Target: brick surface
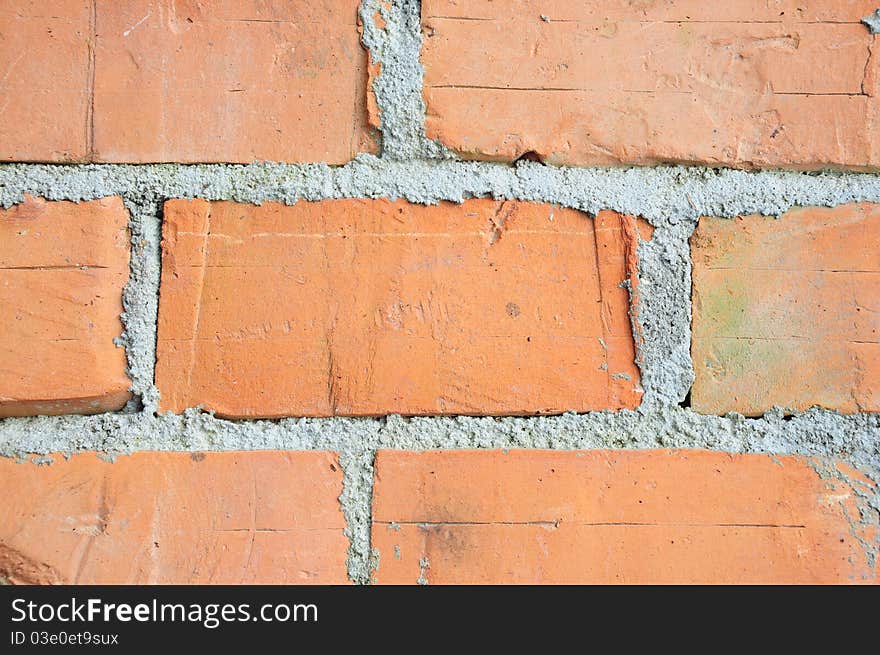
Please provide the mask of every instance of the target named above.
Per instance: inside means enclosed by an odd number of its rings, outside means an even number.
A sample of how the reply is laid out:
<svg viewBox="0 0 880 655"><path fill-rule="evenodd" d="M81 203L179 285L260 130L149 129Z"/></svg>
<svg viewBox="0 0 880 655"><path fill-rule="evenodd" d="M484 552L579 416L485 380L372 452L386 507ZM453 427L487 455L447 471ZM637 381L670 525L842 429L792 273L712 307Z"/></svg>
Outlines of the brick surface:
<svg viewBox="0 0 880 655"><path fill-rule="evenodd" d="M877 539L876 525L859 525L854 489L840 480L822 476L803 458L729 454L705 451L613 451L540 451L379 451L375 467L372 544L380 556L375 576L378 583L426 583L832 583L877 581L861 543Z"/></svg>
<svg viewBox="0 0 880 655"><path fill-rule="evenodd" d="M358 0L327 0L305 3L224 0L207 4L193 0L98 0L95 90L95 159L101 161L319 161L344 164L358 152L376 150L368 133L366 103L367 60L357 26Z"/></svg>
<svg viewBox="0 0 880 655"><path fill-rule="evenodd" d="M84 159L89 153L89 120L91 65L91 0L0 0L0 125L0 160L15 161L67 161Z"/></svg>
<svg viewBox="0 0 880 655"><path fill-rule="evenodd" d="M367 125L367 54L361 45L357 21L358 0L327 0L305 3L224 0L208 3L191 0L52 0L48 2L0 0L0 112L0 160L38 161L175 162L325 161L336 164L347 162L358 152L376 152L375 132Z"/></svg>
<svg viewBox="0 0 880 655"><path fill-rule="evenodd" d="M9 209L0 209L0 384L0 417L40 414L93 413L120 409L130 397L124 350L113 343L121 333L122 291L129 274L129 238L127 228L128 215L120 198L114 197L84 203L54 202L31 198Z"/></svg>
<svg viewBox="0 0 880 655"><path fill-rule="evenodd" d="M737 412L756 416L775 406L801 411L815 405L845 412L880 411L880 256L880 205L852 204L832 208L801 208L788 212L778 220L770 217L750 216L729 220L703 217L691 241L693 261L693 359L696 378L692 391L692 408L703 413Z"/></svg>
<svg viewBox="0 0 880 655"><path fill-rule="evenodd" d="M747 167L821 168L827 166L876 169L880 161L880 131L873 128L879 110L876 88L878 58L870 55L875 38L859 20L877 9L875 0L733 0L722 4L688 0L662 2L535 0L501 3L482 0L424 0L422 7L424 83L428 134L469 158L511 160L531 151L553 164L600 165L676 162Z"/></svg>
<svg viewBox="0 0 880 655"><path fill-rule="evenodd" d="M7 501L0 506L0 576L13 583L74 584L341 584L347 582L345 561L348 541L343 534L344 520L337 500L342 488L341 471L335 454L323 452L290 452L262 451L243 453L169 453L141 452L109 463L90 453L74 456L67 462L60 456L48 467L0 459L0 486Z"/></svg>
<svg viewBox="0 0 880 655"><path fill-rule="evenodd" d="M383 200L347 200L261 205L182 200L165 203L156 382L163 410L178 411L197 404L228 417L315 415L553 413L638 406L641 393L629 317L627 291L619 285L635 271L636 220L605 211L594 222L577 211L541 204L481 200L427 207Z"/></svg>

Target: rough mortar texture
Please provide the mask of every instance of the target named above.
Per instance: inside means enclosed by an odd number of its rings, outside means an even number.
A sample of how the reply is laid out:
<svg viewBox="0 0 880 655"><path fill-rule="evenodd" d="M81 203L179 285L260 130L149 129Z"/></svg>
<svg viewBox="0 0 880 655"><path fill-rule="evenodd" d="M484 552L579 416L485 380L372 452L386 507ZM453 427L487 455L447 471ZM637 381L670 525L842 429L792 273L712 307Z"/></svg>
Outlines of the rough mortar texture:
<svg viewBox="0 0 880 655"><path fill-rule="evenodd" d="M420 16L420 2L416 0L401 0L392 4L380 0L363 0L359 14L363 28L362 42L370 51L372 61L380 66L381 73L373 82L373 89L380 112L379 117L382 136L382 153L384 157L399 160L418 158L452 158L450 152L443 146L426 138L424 126L425 105L422 95L423 68L419 59L422 43ZM381 28L375 19L378 14L384 24Z"/></svg>
<svg viewBox="0 0 880 655"><path fill-rule="evenodd" d="M31 164L0 164L0 205L6 207L23 201L25 192L52 200L85 200L120 194L130 202L145 202L176 198L199 198L257 203L271 201L290 203L331 198L379 197L402 198L414 203L431 204L445 200L457 202L476 196L551 202L593 214L604 208L644 217L655 226L692 222L702 215L729 217L749 213L780 215L792 207L805 205L832 206L851 202L880 200L880 175L836 172L751 171L670 166L650 168L566 168L525 161L512 165L477 162L415 160L406 162L362 154L347 165L258 163L246 165L204 164L105 165L97 164L74 166Z"/></svg>
<svg viewBox="0 0 880 655"><path fill-rule="evenodd" d="M153 372L156 355L156 323L158 308L158 293L161 265L161 257L159 245L161 237L160 203L155 200L134 200L126 199L125 203L130 215L131 251L131 274L123 294L123 319L124 331L119 342L125 347L128 363L127 372L132 381L132 390L137 396L125 407L127 412L143 411L155 412L158 401L158 394L153 383Z"/></svg>
<svg viewBox="0 0 880 655"><path fill-rule="evenodd" d="M584 449L603 448L701 448L725 451L813 456L817 472L829 476L845 475L829 461L839 457L880 483L880 414L847 415L815 409L787 417L778 409L758 418L702 416L683 406L694 376L690 356L690 261L688 240L700 215L727 217L756 213L776 216L797 205L833 206L856 201L880 202L880 175L832 172L814 173L724 170L690 167L587 169L553 167L523 160L515 165L456 161L445 149L425 137L418 1L365 0L362 6L363 41L382 68L373 86L379 108L383 141L381 157L361 155L347 165L258 163L249 165L0 165L0 206L22 202L26 193L54 200L85 200L121 194L131 214L131 278L124 292L123 338L135 398L123 412L104 415L20 418L0 420L0 455L46 463L50 454L92 450L113 454L142 450L186 451L276 449L338 451L345 482L340 500L347 522L349 578L367 584L376 565L370 543L373 461L377 449L512 448ZM481 197L552 202L593 215L603 208L643 217L656 228L652 239L639 246L640 289L633 320L642 335L638 358L645 395L639 410L539 417L493 418L464 417L347 419L341 418L228 421L191 409L181 415L155 415L159 395L153 383L160 262L161 207L166 198L198 198L257 203L361 197L398 199L425 204ZM880 491L861 486L859 523L876 522L880 506ZM875 562L878 544L864 544L867 558ZM880 25L880 13L864 19L873 31Z"/></svg>
<svg viewBox="0 0 880 655"><path fill-rule="evenodd" d="M871 14L863 18L862 21L868 27L870 32L874 34L880 33L880 8Z"/></svg>

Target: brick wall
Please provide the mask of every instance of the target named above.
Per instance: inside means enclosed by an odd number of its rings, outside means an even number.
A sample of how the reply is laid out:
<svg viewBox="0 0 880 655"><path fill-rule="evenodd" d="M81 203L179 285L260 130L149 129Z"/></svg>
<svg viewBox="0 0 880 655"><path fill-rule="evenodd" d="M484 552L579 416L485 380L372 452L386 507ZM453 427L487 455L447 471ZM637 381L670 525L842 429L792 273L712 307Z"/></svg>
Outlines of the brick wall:
<svg viewBox="0 0 880 655"><path fill-rule="evenodd" d="M0 487L9 500L0 509L0 582L43 583L877 583L880 536L880 176L875 1L606 2L442 0L198 3L163 0L0 2L0 402Z"/></svg>

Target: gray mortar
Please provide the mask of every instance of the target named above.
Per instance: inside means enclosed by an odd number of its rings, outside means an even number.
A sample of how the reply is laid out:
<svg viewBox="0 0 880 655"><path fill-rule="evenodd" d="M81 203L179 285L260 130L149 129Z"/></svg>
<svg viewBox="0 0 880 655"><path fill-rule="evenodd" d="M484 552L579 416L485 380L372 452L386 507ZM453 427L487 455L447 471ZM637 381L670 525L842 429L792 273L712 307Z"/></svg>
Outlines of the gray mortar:
<svg viewBox="0 0 880 655"><path fill-rule="evenodd" d="M386 7L382 0L363 0L360 10L360 16L363 27L362 43L370 50L372 60L381 63L381 73L374 82L373 89L380 111L383 157L398 160L409 160L421 158L452 158L451 153L445 147L425 137L424 118L426 109L422 95L423 68L420 62L421 40L420 2L416 0L399 0ZM386 24L382 30L376 24L374 17L378 12Z"/></svg>
<svg viewBox="0 0 880 655"><path fill-rule="evenodd" d="M752 213L778 215L797 205L832 206L858 201L880 202L880 176L863 173L752 171L673 166L650 168L563 168L522 161L514 165L458 161L446 149L425 137L419 1L402 0L385 9L382 0L365 0L361 9L364 43L382 67L374 88L381 115L382 156L361 155L347 165L258 163L249 165L0 165L0 205L8 207L30 194L54 200L87 200L120 194L129 210L132 241L131 277L124 293L123 337L136 399L121 413L92 416L38 417L0 420L0 455L45 463L47 454L97 450L111 457L138 450L211 451L280 449L337 451L343 471L343 490L339 500L347 523L349 576L354 583L368 583L378 562L370 543L373 463L377 449L513 449L700 448L727 452L809 456L820 476L841 479L831 460L841 458L880 483L880 414L843 415L818 408L786 418L779 409L759 418L703 416L679 406L694 381L690 350L690 261L688 239L700 215L727 217ZM550 202L593 214L604 208L644 217L656 228L652 240L639 245L640 302L634 320L643 337L638 354L645 395L639 410L540 417L457 417L353 419L340 418L226 421L192 409L181 415L155 415L159 395L153 383L162 200L193 197L254 203L368 197L402 198L421 205L479 197ZM880 493L847 479L857 493L860 516L850 518L854 526L878 523ZM863 545L869 564L876 562L877 542ZM863 20L873 32L880 26L880 11ZM373 19L378 10L387 26L380 30ZM429 563L420 563L423 579Z"/></svg>
<svg viewBox="0 0 880 655"><path fill-rule="evenodd" d="M475 196L550 202L592 213L605 208L644 217L656 227L691 221L702 215L726 217L754 213L778 215L797 205L833 206L856 201L880 202L880 178L877 174L832 172L750 171L669 166L650 168L564 168L526 161L511 165L482 162L424 161L400 162L362 154L345 166L331 167L324 164L176 165L78 165L0 164L0 205L6 207L22 201L26 193L54 200L87 200L119 194L131 202L142 203L168 198L201 198L257 203L272 201L292 204L300 200L315 201L332 198L402 198L418 204L435 204L441 201L461 202Z"/></svg>
<svg viewBox="0 0 880 655"><path fill-rule="evenodd" d="M374 450L369 440L365 443L350 443L347 439L343 449L339 450L340 465L343 471L343 491L339 500L344 513L346 524L345 533L350 542L347 561L349 578L356 584L369 584L372 580L372 573L379 563L373 559L379 555L371 550L371 529ZM371 428L379 427L374 423Z"/></svg>
<svg viewBox="0 0 880 655"><path fill-rule="evenodd" d="M869 30L872 34L880 33L880 8L871 14L863 18L861 22L868 26Z"/></svg>
<svg viewBox="0 0 880 655"><path fill-rule="evenodd" d="M633 332L639 336L637 343L637 359L642 375L641 383L644 390L642 409L675 405L685 400L694 378L690 352L691 334L691 266L688 240L697 222L691 220L657 227L650 241L641 241L638 250L639 280L639 294Z"/></svg>
<svg viewBox="0 0 880 655"><path fill-rule="evenodd" d="M124 201L129 213L129 226L131 243L130 276L123 293L123 308L122 321L125 329L117 343L125 347L128 365L127 372L132 382L131 388L136 398L128 404L125 411L142 410L151 413L157 411L159 395L153 382L156 353L156 329L161 262L160 243L161 234L160 203L154 200Z"/></svg>
<svg viewBox="0 0 880 655"><path fill-rule="evenodd" d="M349 452L367 468L372 465L369 451L381 448L403 449L534 448L561 450L604 448L701 448L735 453L744 452L840 458L863 470L880 469L880 414L843 415L829 410L813 409L788 417L778 408L758 418L746 418L740 415L706 416L676 405L645 409L529 417L431 417L341 418L228 421L191 409L180 415L139 413L78 416L13 418L0 420L0 455L10 457L95 450L123 454L139 450L182 451L217 451L278 449L299 450L324 449Z"/></svg>

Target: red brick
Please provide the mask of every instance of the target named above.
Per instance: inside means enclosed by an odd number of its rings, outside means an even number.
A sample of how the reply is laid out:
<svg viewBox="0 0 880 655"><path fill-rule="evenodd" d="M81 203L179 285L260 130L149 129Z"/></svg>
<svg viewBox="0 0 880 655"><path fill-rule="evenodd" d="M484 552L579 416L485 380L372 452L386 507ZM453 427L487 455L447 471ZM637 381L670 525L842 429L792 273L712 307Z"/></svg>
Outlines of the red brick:
<svg viewBox="0 0 880 655"><path fill-rule="evenodd" d="M302 3L225 0L209 3L192 0L98 0L95 90L95 160L108 162L197 161L249 162L254 160L347 162L358 152L376 150L367 127L366 93L367 61L357 26L358 0L324 0L312 3Z"/></svg>
<svg viewBox="0 0 880 655"><path fill-rule="evenodd" d="M671 0L666 2L527 0L501 4L477 0L426 0L422 3L424 84L428 134L468 158L511 160L531 151L552 164L587 165L643 164L674 162L747 167L788 167L814 169L830 166L875 169L880 165L880 132L873 128L878 112L876 86L878 58L870 55L875 38L859 20L877 9L875 0L733 0L720 5L694 0Z"/></svg>
<svg viewBox="0 0 880 655"><path fill-rule="evenodd" d="M876 526L862 526L852 520L859 515L853 490L844 482L820 476L805 458L730 454L706 451L544 451L380 451L376 458L373 504L372 546L379 554L376 582L414 584L420 577L431 584L486 583L821 583L874 582L876 574L859 542L877 539Z"/></svg>
<svg viewBox="0 0 880 655"><path fill-rule="evenodd" d="M880 257L880 206L866 203L827 208L802 208L790 211L779 219L751 215L733 220L702 218L692 239L693 273L693 358L696 377L692 392L692 407L698 412L721 413L733 411L756 416L777 405L797 412L815 405L845 412L880 411Z"/></svg>
<svg viewBox="0 0 880 655"><path fill-rule="evenodd" d="M24 203L0 211L0 335L0 417L40 414L95 413L120 409L130 397L124 350L113 343L121 333L122 291L129 274L128 215L120 198L114 197L84 203L52 202L28 197Z"/></svg>
<svg viewBox="0 0 880 655"><path fill-rule="evenodd" d="M89 119L92 35L90 0L0 0L0 117L0 161L67 161L84 159L89 153Z"/></svg>
<svg viewBox="0 0 880 655"><path fill-rule="evenodd" d="M91 454L77 455L66 461L59 456L51 467L0 459L0 485L7 501L0 508L0 575L13 583L84 584L336 584L347 583L345 560L348 544L338 500L342 487L341 470L334 453L265 451L222 453L170 453L142 452L108 463Z"/></svg>
<svg viewBox="0 0 880 655"><path fill-rule="evenodd" d="M629 297L620 284L635 273L636 220L605 211L594 222L578 211L542 204L480 200L427 207L383 200L347 200L257 205L183 200L165 203L156 380L165 410L177 412L197 404L228 417L253 417L403 414L519 414L637 407L641 394L628 312Z"/></svg>
<svg viewBox="0 0 880 655"><path fill-rule="evenodd" d="M224 0L208 3L191 0L52 0L48 2L0 0L0 113L0 160L18 161L183 162L248 162L256 160L346 162L359 152L376 152L375 132L367 124L367 54L361 45L357 21L358 0L325 0L307 3Z"/></svg>

